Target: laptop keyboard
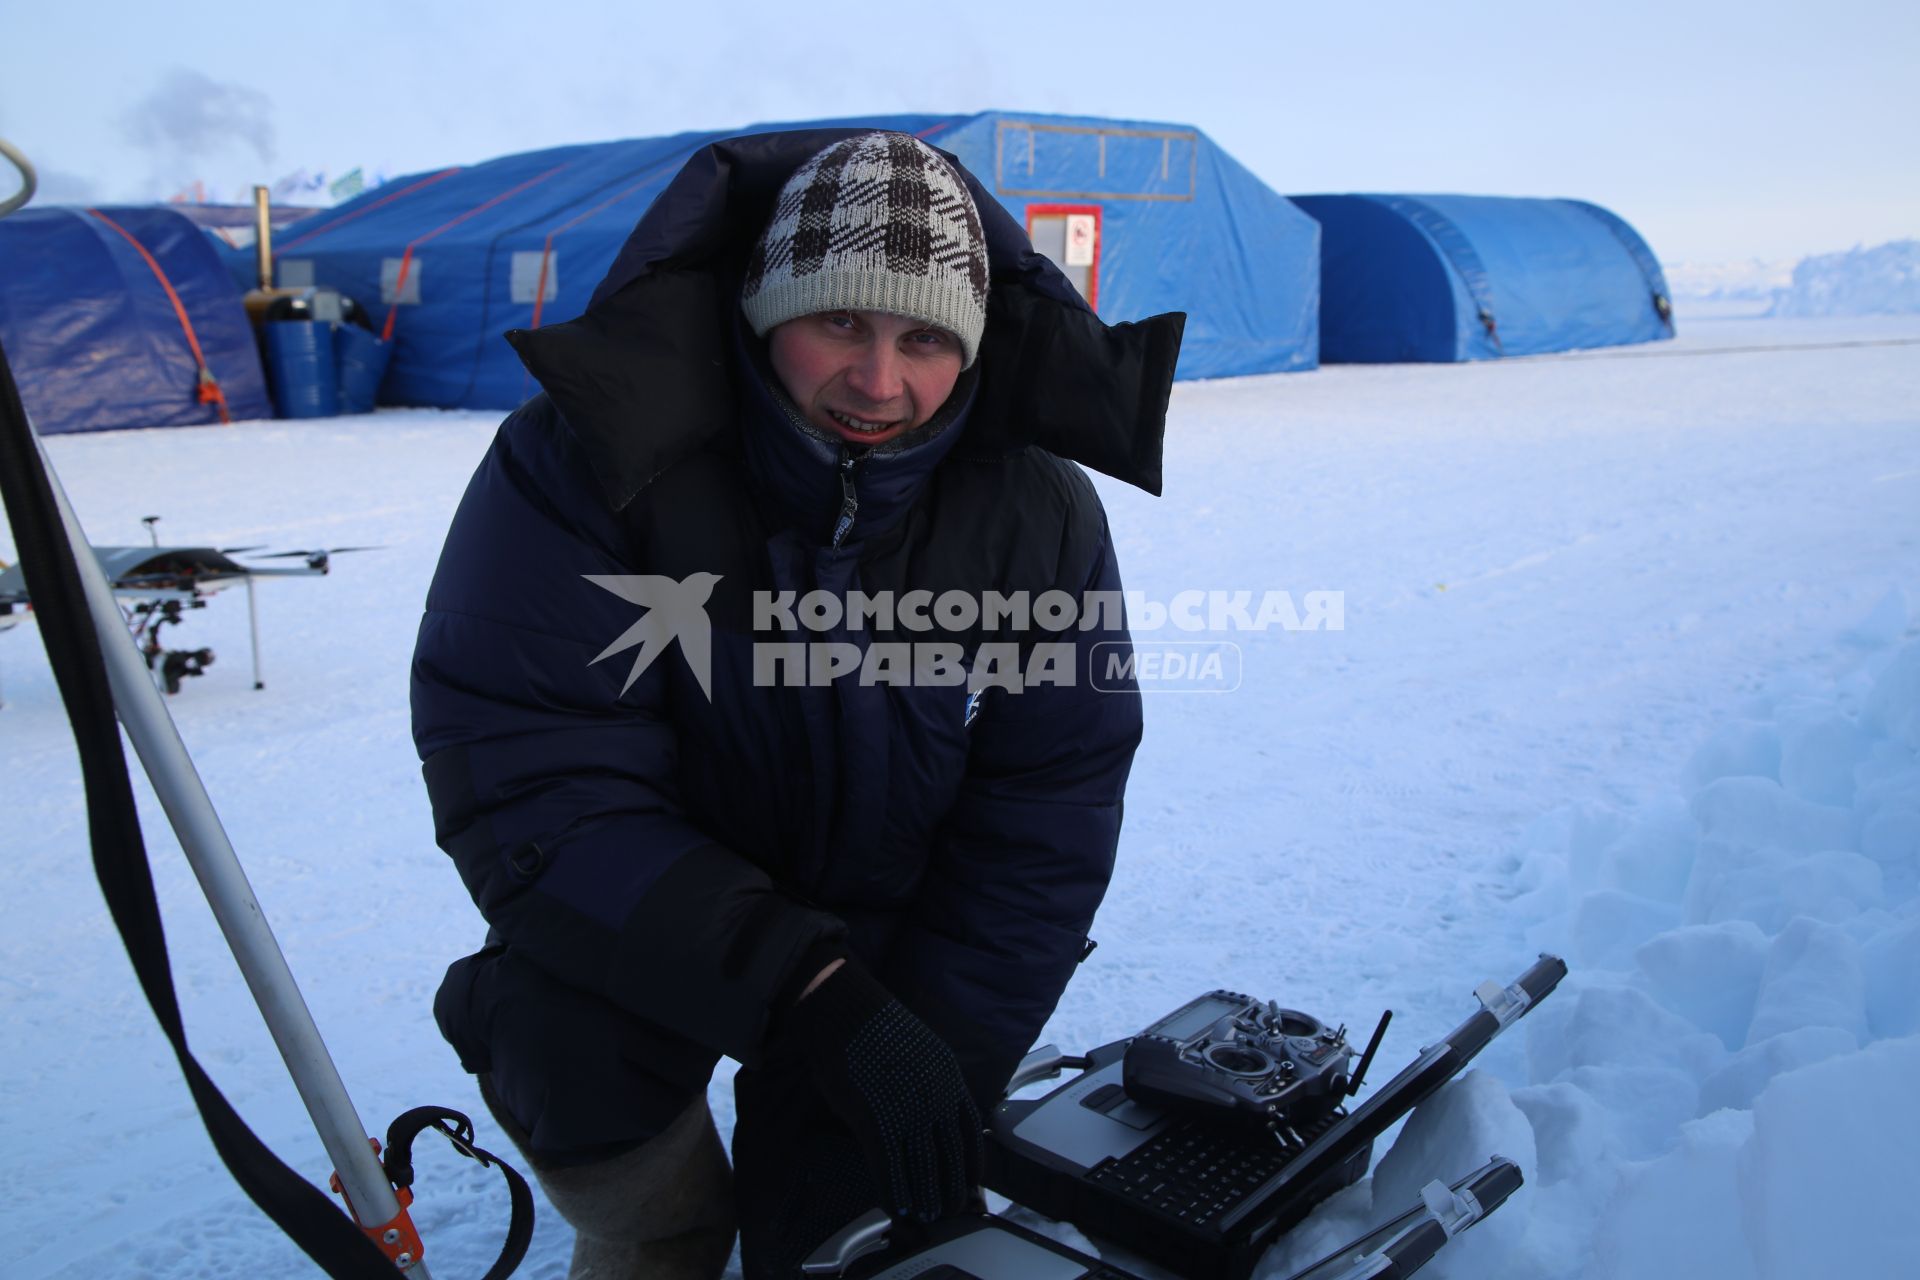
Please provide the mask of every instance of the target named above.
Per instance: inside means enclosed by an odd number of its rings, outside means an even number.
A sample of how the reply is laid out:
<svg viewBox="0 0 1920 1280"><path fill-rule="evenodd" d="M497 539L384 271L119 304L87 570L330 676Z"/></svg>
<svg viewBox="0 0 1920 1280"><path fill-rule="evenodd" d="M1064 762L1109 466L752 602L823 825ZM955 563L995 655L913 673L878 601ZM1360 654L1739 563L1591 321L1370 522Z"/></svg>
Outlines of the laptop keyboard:
<svg viewBox="0 0 1920 1280"><path fill-rule="evenodd" d="M1130 1153L1098 1166L1089 1177L1093 1183L1140 1207L1154 1210L1185 1226L1203 1227L1232 1210L1348 1113L1337 1107L1295 1130L1302 1144L1284 1146L1266 1133L1190 1122L1175 1124Z"/></svg>
<svg viewBox="0 0 1920 1280"><path fill-rule="evenodd" d="M1272 1139L1249 1140L1249 1135L1221 1133L1195 1125L1176 1125L1127 1155L1103 1164L1090 1175L1093 1182L1133 1203L1154 1210L1188 1226L1204 1226L1235 1207L1285 1165L1290 1154Z"/></svg>

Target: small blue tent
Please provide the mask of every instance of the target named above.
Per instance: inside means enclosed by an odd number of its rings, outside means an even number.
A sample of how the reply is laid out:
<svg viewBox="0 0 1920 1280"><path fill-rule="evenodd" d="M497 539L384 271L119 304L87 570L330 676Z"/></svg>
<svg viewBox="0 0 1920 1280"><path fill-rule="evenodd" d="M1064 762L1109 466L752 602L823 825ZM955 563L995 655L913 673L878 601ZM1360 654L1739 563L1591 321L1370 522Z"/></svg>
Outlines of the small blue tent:
<svg viewBox="0 0 1920 1280"><path fill-rule="evenodd" d="M1373 194L1292 197L1321 227L1321 358L1327 362L1465 361L1659 340L1673 336L1670 301L1663 273L1646 244L1629 224L1600 206L1578 200Z"/></svg>
<svg viewBox="0 0 1920 1280"><path fill-rule="evenodd" d="M578 315L640 215L696 150L732 135L804 127L879 127L914 133L957 156L1064 267L1103 317L1113 322L1178 309L1189 313L1178 373L1187 378L1311 368L1317 364L1318 232L1316 225L1197 131L1183 126L990 112L967 116L890 116L779 125L556 148L401 178L294 226L275 247L277 285L328 285L363 303L396 343L380 399L390 404L509 408L529 394L532 385L501 335L509 329L554 323ZM235 251L227 257L236 278L251 280L252 257Z"/></svg>
<svg viewBox="0 0 1920 1280"><path fill-rule="evenodd" d="M237 289L208 237L189 219L166 207L29 208L0 221L0 337L30 418L42 434L218 422L219 404L203 395L203 369L212 376L233 420L272 416L255 340Z"/></svg>

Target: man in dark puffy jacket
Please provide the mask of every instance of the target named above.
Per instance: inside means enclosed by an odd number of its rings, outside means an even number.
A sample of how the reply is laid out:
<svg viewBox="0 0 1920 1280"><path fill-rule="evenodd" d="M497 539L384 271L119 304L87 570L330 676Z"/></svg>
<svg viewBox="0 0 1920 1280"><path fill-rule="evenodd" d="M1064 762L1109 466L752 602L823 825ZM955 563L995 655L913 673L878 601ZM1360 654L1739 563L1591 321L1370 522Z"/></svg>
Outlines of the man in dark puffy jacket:
<svg viewBox="0 0 1920 1280"><path fill-rule="evenodd" d="M979 1180L981 1119L1054 1007L1077 962L1110 873L1141 710L1128 665L1117 568L1101 504L1074 459L1157 493L1161 436L1182 317L1107 327L952 159L905 135L837 130L740 138L698 152L642 219L581 319L509 337L543 390L506 421L458 509L428 599L413 666L413 722L440 841L491 927L486 948L452 965L435 1004L441 1028L577 1233L573 1275L711 1278L723 1270L738 1218L746 1275L792 1277L807 1250L869 1207L924 1221L965 1209ZM731 1172L705 1100L720 1055L741 1063Z"/></svg>

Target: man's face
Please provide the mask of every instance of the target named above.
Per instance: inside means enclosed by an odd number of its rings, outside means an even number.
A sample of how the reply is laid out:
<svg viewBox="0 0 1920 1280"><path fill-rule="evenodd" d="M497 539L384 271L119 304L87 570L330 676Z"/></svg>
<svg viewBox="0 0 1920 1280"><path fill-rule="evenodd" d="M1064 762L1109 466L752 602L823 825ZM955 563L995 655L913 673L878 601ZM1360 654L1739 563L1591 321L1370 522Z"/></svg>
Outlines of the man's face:
<svg viewBox="0 0 1920 1280"><path fill-rule="evenodd" d="M925 424L948 398L960 374L965 354L955 335L917 320L873 311L834 311L805 315L780 324L769 333L769 355L774 370L789 396L813 425L858 445L878 444Z"/></svg>

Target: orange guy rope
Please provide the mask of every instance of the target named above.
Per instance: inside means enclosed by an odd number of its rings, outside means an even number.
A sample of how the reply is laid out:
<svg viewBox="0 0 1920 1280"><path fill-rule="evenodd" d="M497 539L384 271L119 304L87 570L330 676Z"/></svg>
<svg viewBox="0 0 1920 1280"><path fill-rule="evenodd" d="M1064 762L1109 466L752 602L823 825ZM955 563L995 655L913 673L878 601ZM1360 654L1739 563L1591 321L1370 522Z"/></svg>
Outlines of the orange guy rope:
<svg viewBox="0 0 1920 1280"><path fill-rule="evenodd" d="M186 309L163 269L147 248L118 223L97 209L89 208L87 212L118 233L136 250L161 286L172 306L197 366L197 401L202 404L214 404L222 425L231 425L231 419L224 393L209 367Z"/></svg>
<svg viewBox="0 0 1920 1280"><path fill-rule="evenodd" d="M591 208L554 228L545 237L531 323L531 329L540 328L553 245L556 236L655 182L666 173L676 170L681 162L677 159L652 171L645 177Z"/></svg>
<svg viewBox="0 0 1920 1280"><path fill-rule="evenodd" d="M540 183L568 166L563 163L496 195L438 227L412 240L405 246L393 291L394 302L390 306L382 331L382 341L391 341L400 303L410 271L414 249L444 232Z"/></svg>
<svg viewBox="0 0 1920 1280"><path fill-rule="evenodd" d="M540 326L544 303L544 295L549 273L554 233L549 232L543 245L540 269L536 286L531 323L530 327L537 330Z"/></svg>

